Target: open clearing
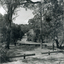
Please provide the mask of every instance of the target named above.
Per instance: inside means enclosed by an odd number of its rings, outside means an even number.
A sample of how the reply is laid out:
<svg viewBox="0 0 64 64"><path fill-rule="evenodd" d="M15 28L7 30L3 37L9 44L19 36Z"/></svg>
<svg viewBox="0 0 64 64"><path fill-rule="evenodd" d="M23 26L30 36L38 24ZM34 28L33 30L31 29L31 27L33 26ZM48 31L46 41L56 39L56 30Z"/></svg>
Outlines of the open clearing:
<svg viewBox="0 0 64 64"><path fill-rule="evenodd" d="M21 45L23 44L19 45L17 43L17 46L12 45L10 46L10 50L7 52L9 52L9 56L14 56L26 54L31 54L35 53L35 56L27 56L25 60L23 57L11 58L10 57L10 62L4 63L0 63L3 64L64 64L64 52L58 53L59 52L55 53L51 53L50 55L48 54L41 54L42 52L53 51L52 48L47 47L49 48L47 48L45 47L41 49L40 46L32 45ZM57 50L53 50L56 51L60 49L55 49ZM24 40L20 41L23 42L23 41ZM24 41L26 41L25 39Z"/></svg>

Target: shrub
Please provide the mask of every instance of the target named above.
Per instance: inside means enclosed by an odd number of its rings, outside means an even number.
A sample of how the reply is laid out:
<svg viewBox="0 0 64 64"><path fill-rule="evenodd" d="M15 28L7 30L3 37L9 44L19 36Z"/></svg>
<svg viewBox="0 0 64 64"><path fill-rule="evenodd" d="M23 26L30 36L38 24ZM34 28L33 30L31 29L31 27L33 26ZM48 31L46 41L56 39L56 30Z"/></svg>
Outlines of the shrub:
<svg viewBox="0 0 64 64"><path fill-rule="evenodd" d="M0 49L0 63L6 62L9 61L9 56L8 58L9 54L8 56L8 50L1 46Z"/></svg>

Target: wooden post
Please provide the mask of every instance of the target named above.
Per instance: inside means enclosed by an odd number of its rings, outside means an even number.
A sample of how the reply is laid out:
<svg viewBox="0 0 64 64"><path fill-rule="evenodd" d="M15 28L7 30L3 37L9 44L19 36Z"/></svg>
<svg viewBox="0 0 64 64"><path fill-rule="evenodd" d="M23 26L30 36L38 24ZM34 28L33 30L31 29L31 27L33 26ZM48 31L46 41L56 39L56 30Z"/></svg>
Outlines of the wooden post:
<svg viewBox="0 0 64 64"><path fill-rule="evenodd" d="M53 48L53 52L54 50L54 42L52 46Z"/></svg>
<svg viewBox="0 0 64 64"><path fill-rule="evenodd" d="M26 56L25 55L24 53L24 60Z"/></svg>
<svg viewBox="0 0 64 64"><path fill-rule="evenodd" d="M50 51L49 50L48 55L50 55Z"/></svg>

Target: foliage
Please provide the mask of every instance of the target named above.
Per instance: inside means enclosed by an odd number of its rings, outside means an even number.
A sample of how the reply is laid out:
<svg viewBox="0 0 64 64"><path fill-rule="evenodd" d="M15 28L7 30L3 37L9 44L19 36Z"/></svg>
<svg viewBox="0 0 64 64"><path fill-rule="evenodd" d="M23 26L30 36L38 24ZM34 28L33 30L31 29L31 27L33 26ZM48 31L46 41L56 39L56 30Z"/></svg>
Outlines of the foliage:
<svg viewBox="0 0 64 64"><path fill-rule="evenodd" d="M0 43L0 63L1 63L5 62L10 61L9 58L8 50L6 48L5 50L4 44Z"/></svg>
<svg viewBox="0 0 64 64"><path fill-rule="evenodd" d="M44 0L44 2L41 5L40 4L35 5L35 7L33 9L34 9L34 12L33 13L36 13L34 15L35 15L34 18L33 18L28 21L29 23L30 28L31 28L35 30L35 28L36 28L40 30L40 28L41 26L40 25L41 25L41 16L44 19L42 20L42 36L44 40L45 38L54 39L56 35L56 37L62 36L63 39L62 31L63 32L63 19L62 18L63 18L63 11L64 11L63 9L63 0L61 2L59 2L60 0L58 1L58 0L55 1L55 0L52 1L52 0L48 0L48 1ZM41 10L39 6L42 6L42 9ZM42 12L42 16L40 15L40 12ZM42 16L43 16L43 17ZM37 27L36 27L37 26ZM37 32L36 32L37 33ZM39 33L40 34L40 33Z"/></svg>
<svg viewBox="0 0 64 64"><path fill-rule="evenodd" d="M8 36L9 38L10 37L10 43L13 43L11 42L15 43L18 42L16 41L22 39L23 34L24 35L23 31L22 31L20 26L19 25L15 25L13 22L11 25L11 29L6 25L8 25L8 21L4 20L6 19L6 14L3 18L5 19L1 22L2 27L1 25L2 28L1 29L2 38L1 41L2 43L5 42L9 41L8 40ZM10 36L8 35L8 32L11 30ZM4 24L4 25L3 26L3 24ZM7 44L8 43L6 43L6 44Z"/></svg>
<svg viewBox="0 0 64 64"><path fill-rule="evenodd" d="M50 29L49 29L48 35L50 35L53 40L56 37L59 39L63 41L62 39L63 39L63 35L62 32L64 32L63 30L63 19L62 18L63 18L63 12L64 10L63 10L63 1L60 2L60 0L58 1L58 0L54 1L49 0L49 2L48 3L50 3L50 5L47 7L47 13L44 15L44 19L49 25ZM52 19L50 21L48 21L47 16L49 19ZM58 42L59 45L61 44ZM60 38L60 36L62 37ZM52 36L52 35L54 35ZM62 38L62 39L61 38Z"/></svg>
<svg viewBox="0 0 64 64"><path fill-rule="evenodd" d="M18 42L17 41L17 40L21 40L23 35L25 34L21 31L21 27L19 25L15 26L17 25L13 25L12 28L11 33L12 31L11 38L14 43Z"/></svg>
<svg viewBox="0 0 64 64"><path fill-rule="evenodd" d="M62 15L64 10L63 9L63 2L64 4L63 0L55 0L51 1L53 0L47 0L49 1L44 0L44 1L41 5L41 2L32 2L31 0L27 1L29 0L1 0L3 1L0 0L1 4L4 4L1 6L6 5L4 7L6 8L7 12L7 19L5 20L8 20L8 24L7 27L9 28L8 33L8 37L9 35L7 43L9 45L7 45L9 49L10 36L10 32L11 28L12 17L15 12L15 9L19 6L21 5L21 7L30 8L28 9L33 9L35 12L35 17L33 19L29 20L29 22L31 26L31 28L34 28L34 31L37 27L40 31L40 26L41 28L40 24L42 24L42 36L43 38L47 37L50 38L48 37L52 38L52 33L53 35L53 40L56 35L58 38L59 35L57 34L62 33L60 32L64 30L60 29L63 27L61 26L60 28L60 25L64 24L62 22L63 15ZM41 19L41 14L40 16L41 13L42 12L43 17L43 21L44 22L40 23ZM37 25L36 23L37 21Z"/></svg>
<svg viewBox="0 0 64 64"><path fill-rule="evenodd" d="M28 41L32 41L36 42L36 35L33 29L30 29L27 33L27 39Z"/></svg>
<svg viewBox="0 0 64 64"><path fill-rule="evenodd" d="M4 29L5 24L4 20L4 16L0 14L0 44L3 40L2 41L3 37L3 33L6 31L6 29ZM3 32L3 31L4 31L4 32Z"/></svg>
<svg viewBox="0 0 64 64"><path fill-rule="evenodd" d="M24 33L28 32L30 28L29 28L28 24L23 24L25 25L21 24L20 25L21 29L23 32Z"/></svg>
<svg viewBox="0 0 64 64"><path fill-rule="evenodd" d="M11 25L13 14L15 14L15 9L19 7L18 6L25 4L25 1L24 3L25 0L0 0L0 3L4 9L5 9L7 13L5 19L6 22L7 20L7 41L6 39L7 43L6 48L7 48L9 49L10 39L11 34L10 36L11 33Z"/></svg>

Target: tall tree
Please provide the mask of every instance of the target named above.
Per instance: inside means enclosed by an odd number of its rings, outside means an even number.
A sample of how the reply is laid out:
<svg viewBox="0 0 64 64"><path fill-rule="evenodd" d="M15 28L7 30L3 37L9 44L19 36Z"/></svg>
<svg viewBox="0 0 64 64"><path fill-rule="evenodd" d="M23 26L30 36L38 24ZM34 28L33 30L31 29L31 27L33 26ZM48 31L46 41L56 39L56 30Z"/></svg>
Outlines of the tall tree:
<svg viewBox="0 0 64 64"><path fill-rule="evenodd" d="M42 34L44 37L48 37L49 38L49 37L51 38L54 39L55 37L59 37L61 33L62 34L63 31L63 12L64 12L64 9L63 9L63 4L64 3L63 0L54 0L52 1L52 0L44 0L44 3L41 4L42 7L42 9L39 8L40 4L39 5L35 5L35 10L34 10L34 13L35 13L35 17L33 19L29 20L29 24L33 27L35 28L35 25L38 24L38 27L40 25L40 12L42 10L42 15L43 17L42 18L44 19L42 20ZM55 40L57 44L57 45L59 44L60 45L59 42L57 42L59 40L57 39L57 41ZM42 4L44 4L43 6ZM39 20L37 20L39 18ZM38 18L37 18L38 15ZM34 19L35 18L35 20ZM33 8L34 9L34 8ZM38 22L39 22L39 23ZM62 35L61 36L62 36ZM57 47L58 47L58 46Z"/></svg>
<svg viewBox="0 0 64 64"><path fill-rule="evenodd" d="M13 14L14 13L16 8L21 5L22 5L22 7L25 5L27 5L31 3L33 4L38 3L40 2L32 2L31 0L27 1L29 0L0 0L0 2L3 7L3 9L4 7L7 12L7 16L6 14L7 19L6 19L8 22L8 28L9 28L8 32L7 45L6 47L9 49L10 39L11 27L12 18Z"/></svg>

